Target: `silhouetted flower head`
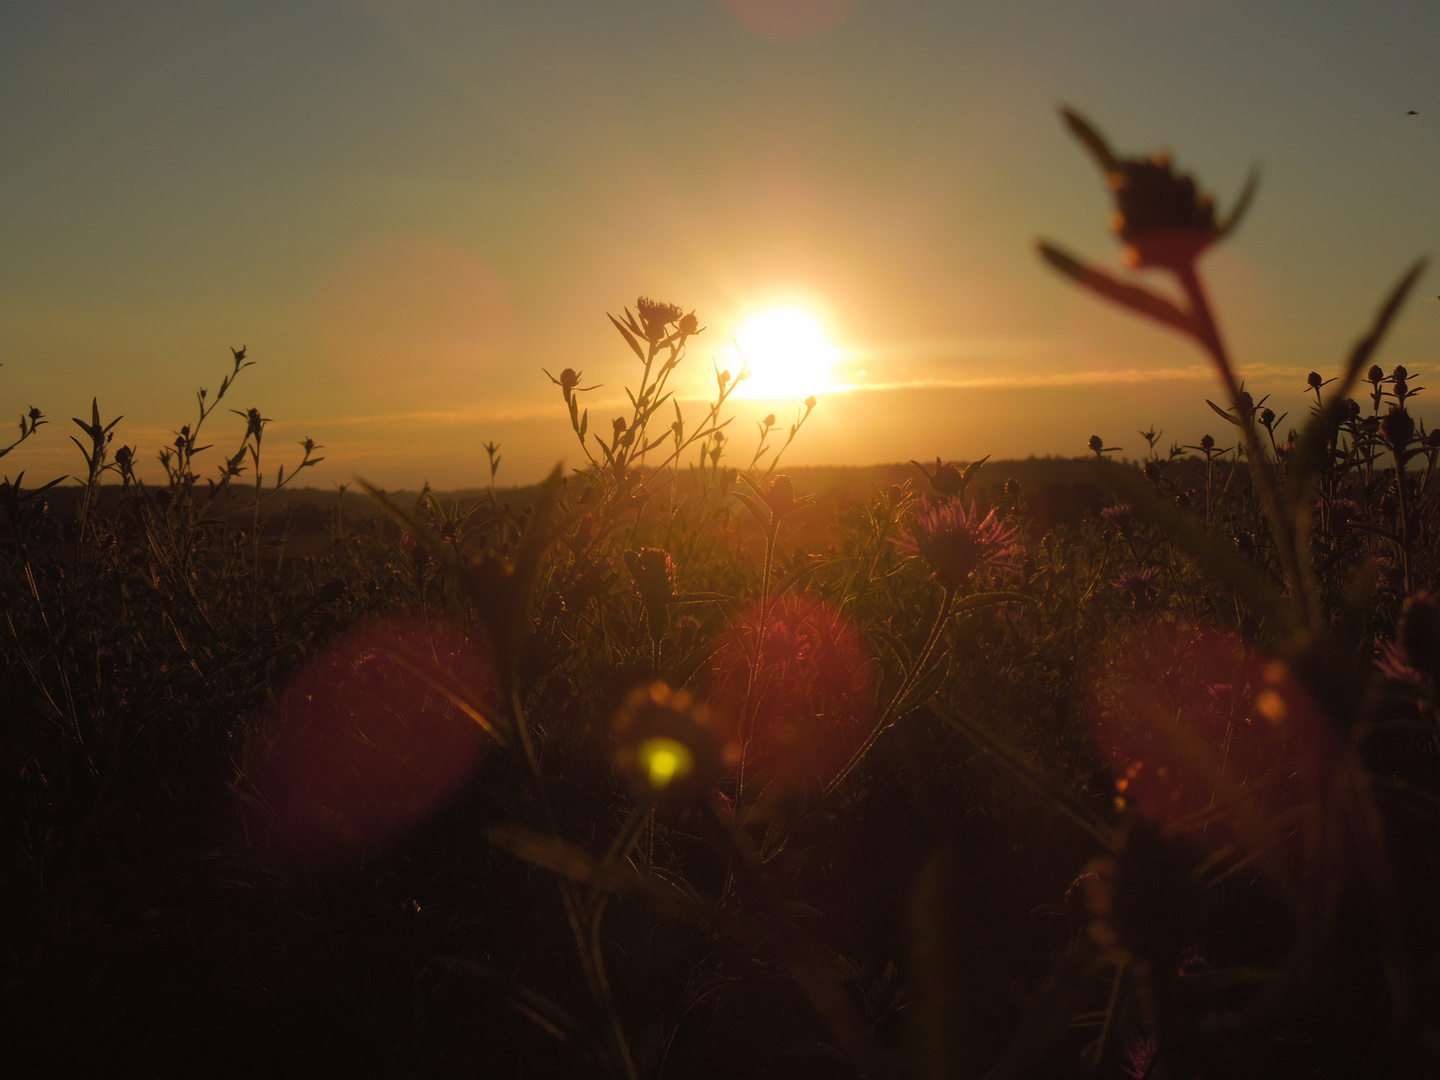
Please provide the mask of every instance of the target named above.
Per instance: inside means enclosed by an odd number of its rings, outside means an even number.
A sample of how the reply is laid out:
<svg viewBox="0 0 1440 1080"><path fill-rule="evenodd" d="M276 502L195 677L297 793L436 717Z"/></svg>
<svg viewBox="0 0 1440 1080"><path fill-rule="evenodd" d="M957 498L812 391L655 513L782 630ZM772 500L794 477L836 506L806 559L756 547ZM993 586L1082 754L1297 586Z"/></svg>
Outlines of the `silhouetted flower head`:
<svg viewBox="0 0 1440 1080"><path fill-rule="evenodd" d="M1215 446L1215 441L1212 435L1206 434L1202 436L1199 444L1202 450L1207 453L1213 450Z"/></svg>
<svg viewBox="0 0 1440 1080"><path fill-rule="evenodd" d="M684 314L679 306L640 296L636 303L636 311L647 338L653 343L663 340L668 334L667 326L681 320Z"/></svg>
<svg viewBox="0 0 1440 1080"><path fill-rule="evenodd" d="M1125 260L1134 267L1157 266L1175 269L1191 263L1220 236L1212 197L1199 190L1192 176L1175 173L1168 155L1160 152L1149 159L1127 159L1118 162L1118 169L1107 174L1107 185L1115 195L1116 207L1110 225L1126 245Z"/></svg>
<svg viewBox="0 0 1440 1080"><path fill-rule="evenodd" d="M1121 571L1113 582L1115 586L1129 592L1136 609L1148 609L1157 594L1160 571L1156 566L1143 568L1129 568Z"/></svg>
<svg viewBox="0 0 1440 1080"><path fill-rule="evenodd" d="M1129 504L1118 504L1102 508L1100 512L1103 519L1117 530L1123 538L1129 539L1134 533L1134 507Z"/></svg>
<svg viewBox="0 0 1440 1080"><path fill-rule="evenodd" d="M681 317L678 323L678 329L682 336L690 336L699 332L700 328L698 323L698 319L694 312L690 312Z"/></svg>
<svg viewBox="0 0 1440 1080"><path fill-rule="evenodd" d="M1366 378L1371 383L1377 385L1385 381L1385 375L1382 368L1377 365L1372 365L1368 370Z"/></svg>
<svg viewBox="0 0 1440 1080"><path fill-rule="evenodd" d="M1319 390L1323 384L1322 376L1317 371L1311 371L1307 376L1307 386L1313 390Z"/></svg>
<svg viewBox="0 0 1440 1080"><path fill-rule="evenodd" d="M1415 430L1414 421L1404 408L1394 406L1381 421L1380 434L1387 445L1395 452L1402 452L1414 438Z"/></svg>
<svg viewBox="0 0 1440 1080"><path fill-rule="evenodd" d="M1024 553L1018 528L1005 524L992 509L982 520L973 503L968 509L960 502L950 502L931 507L923 496L907 532L892 540L901 551L924 558L931 568L933 578L948 590L958 588L972 577L987 578L996 571L1018 571L1017 556Z"/></svg>
<svg viewBox="0 0 1440 1080"><path fill-rule="evenodd" d="M572 368L568 367L562 370L559 380L563 390L570 391L574 389L580 383L580 374Z"/></svg>
<svg viewBox="0 0 1440 1080"><path fill-rule="evenodd" d="M964 467L957 461L946 462L937 456L934 472L930 472L916 461L911 462L925 475L932 489L944 498L952 498L963 494L974 471L978 469L980 461Z"/></svg>

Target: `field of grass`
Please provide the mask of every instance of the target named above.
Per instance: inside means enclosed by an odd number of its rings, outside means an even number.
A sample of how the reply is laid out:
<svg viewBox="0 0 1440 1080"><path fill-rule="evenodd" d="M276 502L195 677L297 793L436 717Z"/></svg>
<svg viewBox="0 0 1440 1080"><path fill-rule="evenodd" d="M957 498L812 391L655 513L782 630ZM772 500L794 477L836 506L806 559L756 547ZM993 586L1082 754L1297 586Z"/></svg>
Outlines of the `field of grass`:
<svg viewBox="0 0 1440 1080"><path fill-rule="evenodd" d="M614 322L636 362L630 414L592 425L576 372L554 374L588 464L532 489L466 492L318 496L290 489L322 448L276 469L259 412L241 413L235 453L207 448L245 355L162 456L165 480L148 482L97 408L81 420L79 487L0 486L2 896L6 1057L25 1075L804 1077L1429 1077L1440 1067L1440 754L1436 713L1440 658L1440 495L1432 478L1440 441L1411 418L1412 373L1370 365L1414 272L1402 282L1335 378L1311 376L1312 410L1286 425L1239 383L1211 318L1193 258L1229 228L1191 208L1176 218L1169 165L1118 159L1078 117L1072 125L1115 180L1137 259L1175 274L1184 309L1045 247L1046 258L1082 286L1191 336L1216 364L1216 436L1120 463L1098 435L1083 460L785 471L782 456L815 404L763 431L754 457L727 425L728 372L704 416L684 418L665 387L701 326L692 313L643 298ZM45 422L33 411L21 423L22 444Z"/></svg>

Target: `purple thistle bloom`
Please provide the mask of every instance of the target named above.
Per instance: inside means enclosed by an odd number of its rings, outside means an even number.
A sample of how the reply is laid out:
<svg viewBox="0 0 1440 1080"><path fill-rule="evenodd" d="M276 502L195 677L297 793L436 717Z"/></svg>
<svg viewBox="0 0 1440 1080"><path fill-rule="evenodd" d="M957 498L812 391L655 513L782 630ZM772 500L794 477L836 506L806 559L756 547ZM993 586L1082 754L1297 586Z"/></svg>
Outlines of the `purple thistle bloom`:
<svg viewBox="0 0 1440 1080"><path fill-rule="evenodd" d="M998 518L993 508L982 520L973 503L967 508L958 501L944 503L933 508L923 496L908 530L892 541L902 552L923 557L933 571L932 577L947 589L956 589L973 576L983 580L998 571L1015 571L1020 568L1015 558L1024 552L1018 528L1008 525Z"/></svg>
<svg viewBox="0 0 1440 1080"><path fill-rule="evenodd" d="M1142 594L1150 594L1156 589L1161 570L1157 567L1123 569L1114 580L1115 585L1130 592L1138 597Z"/></svg>
<svg viewBox="0 0 1440 1080"><path fill-rule="evenodd" d="M1100 512L1103 519L1117 530L1122 537L1127 539L1134 534L1134 508L1129 504L1117 504L1112 506L1102 508Z"/></svg>
<svg viewBox="0 0 1440 1080"><path fill-rule="evenodd" d="M1385 676L1398 681L1419 684L1423 681L1421 673L1412 666L1406 651L1398 642L1390 641L1381 644L1374 662L1375 669Z"/></svg>

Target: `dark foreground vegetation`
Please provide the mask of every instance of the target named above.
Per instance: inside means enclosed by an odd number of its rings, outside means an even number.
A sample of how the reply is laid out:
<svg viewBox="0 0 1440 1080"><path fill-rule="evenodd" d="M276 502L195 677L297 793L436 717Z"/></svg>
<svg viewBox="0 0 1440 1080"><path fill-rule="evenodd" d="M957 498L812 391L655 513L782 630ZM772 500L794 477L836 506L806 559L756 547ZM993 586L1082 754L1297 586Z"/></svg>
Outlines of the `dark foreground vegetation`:
<svg viewBox="0 0 1440 1080"><path fill-rule="evenodd" d="M275 494L321 452L307 440L298 469L277 471L256 409L232 457L205 447L247 361L239 350L231 374L162 456L166 479L147 483L96 408L80 425L81 488L0 487L3 757L4 1059L21 1075L592 1076L631 1077L1429 1077L1440 1059L1440 771L1436 703L1440 664L1440 497L1431 479L1440 443L1411 417L1412 375L1372 366L1375 348L1417 274L1407 275L1334 378L1310 376L1308 415L1286 420L1243 390L1210 315L1194 259L1234 225L1165 160L1121 159L1078 117L1066 118L1107 174L1131 264L1166 271L1181 301L1108 276L1047 245L1044 256L1081 285L1190 336L1213 361L1222 390L1211 435L1167 451L1153 431L1134 466L1096 437L1086 477L994 484L984 464L929 463L859 499L816 503L776 466L816 403L749 442L727 428L726 400L743 374L717 373L717 400L702 418L684 417L666 388L700 322L679 308L643 299L615 325L637 362L630 414L591 427L578 372L555 374L587 464L530 492L374 499L386 512L366 517Z"/></svg>

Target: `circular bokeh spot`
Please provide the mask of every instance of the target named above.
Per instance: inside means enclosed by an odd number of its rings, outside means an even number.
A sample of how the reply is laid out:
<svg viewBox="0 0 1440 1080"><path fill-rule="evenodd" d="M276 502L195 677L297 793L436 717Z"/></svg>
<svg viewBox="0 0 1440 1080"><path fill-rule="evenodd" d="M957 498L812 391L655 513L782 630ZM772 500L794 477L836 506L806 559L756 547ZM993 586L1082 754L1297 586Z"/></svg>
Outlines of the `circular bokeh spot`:
<svg viewBox="0 0 1440 1080"><path fill-rule="evenodd" d="M860 0L720 0L725 10L749 31L763 37L781 41L793 41L812 37L834 29L848 19L860 5Z"/></svg>
<svg viewBox="0 0 1440 1080"><path fill-rule="evenodd" d="M391 619L355 630L320 651L284 688L269 719L271 739L255 780L275 816L282 847L307 860L330 861L379 849L434 811L458 790L480 756L487 736L455 698L493 714L495 685L491 667L479 648L456 629L429 619Z"/></svg>

